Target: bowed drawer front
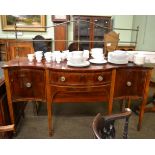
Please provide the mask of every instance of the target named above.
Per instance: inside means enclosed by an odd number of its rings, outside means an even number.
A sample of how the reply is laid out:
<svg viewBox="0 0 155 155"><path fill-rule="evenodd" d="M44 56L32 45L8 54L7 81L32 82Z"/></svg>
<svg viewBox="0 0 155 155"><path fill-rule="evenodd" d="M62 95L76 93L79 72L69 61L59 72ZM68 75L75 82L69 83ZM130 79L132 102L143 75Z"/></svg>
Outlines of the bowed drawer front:
<svg viewBox="0 0 155 155"><path fill-rule="evenodd" d="M111 81L112 71L98 72L91 73L87 72L89 73L69 72L65 72L51 71L50 74L50 83L53 85L80 85L78 86L87 85L89 86L94 85L102 85L111 83Z"/></svg>

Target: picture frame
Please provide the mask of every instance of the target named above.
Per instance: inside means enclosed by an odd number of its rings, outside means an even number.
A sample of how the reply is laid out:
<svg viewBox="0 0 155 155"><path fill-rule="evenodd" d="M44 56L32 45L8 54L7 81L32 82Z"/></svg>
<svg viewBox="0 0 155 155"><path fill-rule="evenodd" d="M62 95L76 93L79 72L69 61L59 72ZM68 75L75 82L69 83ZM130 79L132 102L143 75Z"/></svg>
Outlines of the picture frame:
<svg viewBox="0 0 155 155"><path fill-rule="evenodd" d="M54 23L67 22L69 19L70 21L70 16L68 15L52 15L52 20Z"/></svg>
<svg viewBox="0 0 155 155"><path fill-rule="evenodd" d="M1 19L2 29L4 31L15 31L15 29L18 31L34 31L45 32L46 30L46 16L44 15L1 15ZM16 29L15 27L16 24Z"/></svg>

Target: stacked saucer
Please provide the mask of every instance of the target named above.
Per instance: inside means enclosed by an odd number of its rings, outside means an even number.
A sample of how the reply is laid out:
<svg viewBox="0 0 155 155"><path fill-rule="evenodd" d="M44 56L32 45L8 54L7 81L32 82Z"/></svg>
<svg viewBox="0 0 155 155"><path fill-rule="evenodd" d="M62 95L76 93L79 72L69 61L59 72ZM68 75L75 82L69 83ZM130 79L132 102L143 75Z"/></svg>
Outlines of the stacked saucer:
<svg viewBox="0 0 155 155"><path fill-rule="evenodd" d="M117 51L109 52L108 55L108 62L116 64L127 64L128 62L129 57L128 53L124 51L116 50Z"/></svg>

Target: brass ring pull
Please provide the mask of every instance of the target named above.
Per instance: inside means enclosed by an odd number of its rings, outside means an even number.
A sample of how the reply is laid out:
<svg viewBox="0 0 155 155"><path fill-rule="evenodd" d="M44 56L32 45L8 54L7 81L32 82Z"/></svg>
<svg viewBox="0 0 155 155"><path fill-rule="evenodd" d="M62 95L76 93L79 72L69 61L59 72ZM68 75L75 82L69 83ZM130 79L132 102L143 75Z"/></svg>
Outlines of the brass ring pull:
<svg viewBox="0 0 155 155"><path fill-rule="evenodd" d="M127 87L128 85L129 87L133 84L129 81L127 81L126 85L127 83Z"/></svg>
<svg viewBox="0 0 155 155"><path fill-rule="evenodd" d="M27 88L29 88L33 85L29 82L28 82L25 84Z"/></svg>
<svg viewBox="0 0 155 155"><path fill-rule="evenodd" d="M63 76L61 76L60 79L61 82L64 82L65 81L65 77Z"/></svg>
<svg viewBox="0 0 155 155"><path fill-rule="evenodd" d="M98 76L98 81L103 81L103 76L99 75L101 76Z"/></svg>

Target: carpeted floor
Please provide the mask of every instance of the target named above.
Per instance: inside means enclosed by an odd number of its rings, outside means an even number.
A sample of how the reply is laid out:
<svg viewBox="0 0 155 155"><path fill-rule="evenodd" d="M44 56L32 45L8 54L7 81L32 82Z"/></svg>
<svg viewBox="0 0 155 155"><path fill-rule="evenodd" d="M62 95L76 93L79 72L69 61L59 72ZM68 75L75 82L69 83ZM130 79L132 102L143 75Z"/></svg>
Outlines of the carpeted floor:
<svg viewBox="0 0 155 155"><path fill-rule="evenodd" d="M106 114L107 108L107 107L106 103L96 103L92 104L88 103L80 104L81 103L75 104L68 103L64 104L55 104L53 105L54 109L54 117L53 121L54 129L54 135L51 137L48 136L48 128L47 115L46 106L44 103L40 104L39 112L37 116L34 114L33 109L33 103L28 103L26 108L25 111L25 118L21 121L18 132L16 137L13 138L18 139L71 139L92 139L93 135L91 127L92 121L95 115L99 112L103 113L101 114ZM134 113L133 113L130 119L129 124L129 139L154 139L155 137L155 114L153 113L145 113L143 120L142 128L141 131L137 131L138 116ZM118 121L116 124L116 130L121 132L122 128L122 121ZM119 112L119 104L117 101L114 105L114 111L115 113ZM117 132L118 134L119 136L119 132ZM120 138L120 136L117 137Z"/></svg>

